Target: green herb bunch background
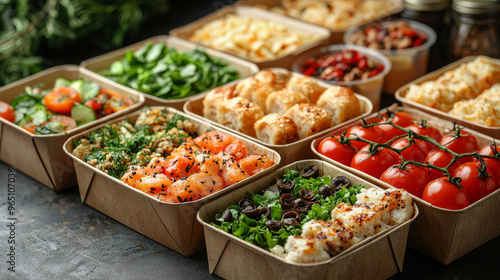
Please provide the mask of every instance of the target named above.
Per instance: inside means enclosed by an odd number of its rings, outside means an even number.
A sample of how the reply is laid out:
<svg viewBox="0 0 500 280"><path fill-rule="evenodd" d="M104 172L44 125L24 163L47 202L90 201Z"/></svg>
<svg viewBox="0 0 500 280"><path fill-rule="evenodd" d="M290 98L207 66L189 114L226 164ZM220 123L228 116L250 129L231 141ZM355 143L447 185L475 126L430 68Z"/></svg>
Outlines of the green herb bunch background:
<svg viewBox="0 0 500 280"><path fill-rule="evenodd" d="M121 46L126 36L134 36L145 21L152 17L166 13L168 6L168 0L15 0L0 0L0 86L17 80L39 71L52 64L43 54L50 52L57 52L82 43L105 50L109 50Z"/></svg>

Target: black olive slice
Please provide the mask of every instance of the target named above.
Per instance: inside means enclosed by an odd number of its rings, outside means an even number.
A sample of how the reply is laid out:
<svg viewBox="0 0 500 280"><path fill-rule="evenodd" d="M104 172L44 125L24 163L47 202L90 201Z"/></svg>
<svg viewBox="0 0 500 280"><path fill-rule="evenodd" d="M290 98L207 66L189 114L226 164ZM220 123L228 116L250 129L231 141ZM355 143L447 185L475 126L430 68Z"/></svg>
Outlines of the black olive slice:
<svg viewBox="0 0 500 280"><path fill-rule="evenodd" d="M270 214L270 209L266 206L258 208L259 210L259 215L262 217L268 218Z"/></svg>
<svg viewBox="0 0 500 280"><path fill-rule="evenodd" d="M263 194L267 191L271 191L277 193L281 192L280 191L278 187L276 186L278 185L273 185L271 186L270 186L261 190L261 194Z"/></svg>
<svg viewBox="0 0 500 280"><path fill-rule="evenodd" d="M322 195L323 197L327 197L333 194L331 193L333 189L334 188L330 185L325 185L321 187L320 187L318 191L318 193Z"/></svg>
<svg viewBox="0 0 500 280"><path fill-rule="evenodd" d="M283 224L279 221L271 220L267 220L265 224L271 231L279 231L283 226Z"/></svg>
<svg viewBox="0 0 500 280"><path fill-rule="evenodd" d="M293 211L288 211L284 214L282 216L282 223L286 225L295 226L299 225L301 220L300 215L298 212L291 210Z"/></svg>
<svg viewBox="0 0 500 280"><path fill-rule="evenodd" d="M333 193L335 193L343 188L343 187L348 188L351 186L351 182L350 181L347 177L343 176L336 176L332 181Z"/></svg>
<svg viewBox="0 0 500 280"><path fill-rule="evenodd" d="M313 165L309 166L300 171L300 174L304 179L315 178L319 175L319 171L317 166L316 165Z"/></svg>
<svg viewBox="0 0 500 280"><path fill-rule="evenodd" d="M222 218L224 222L232 222L234 218L233 217L231 212L230 209L227 209L222 213L221 218Z"/></svg>
<svg viewBox="0 0 500 280"><path fill-rule="evenodd" d="M315 196L313 191L309 189L301 189L299 192L301 198L302 198L306 200L310 200Z"/></svg>
<svg viewBox="0 0 500 280"><path fill-rule="evenodd" d="M255 205L253 201L249 199L245 198L246 199L241 199L238 203L238 209L242 212L247 211L247 212L252 210L255 209Z"/></svg>
<svg viewBox="0 0 500 280"><path fill-rule="evenodd" d="M295 196L290 193L285 193L287 194L283 194L280 198L280 203L283 209L287 209L292 208L294 201L296 198Z"/></svg>
<svg viewBox="0 0 500 280"><path fill-rule="evenodd" d="M294 202L293 210L294 210L299 213L304 213L308 211L311 204L307 201L301 198L300 199L296 199Z"/></svg>
<svg viewBox="0 0 500 280"><path fill-rule="evenodd" d="M314 197L306 202L311 205L313 204L316 204L318 202L319 198L316 196L314 196Z"/></svg>
<svg viewBox="0 0 500 280"><path fill-rule="evenodd" d="M290 193L294 187L295 183L294 181L278 179L276 185L282 193Z"/></svg>
<svg viewBox="0 0 500 280"><path fill-rule="evenodd" d="M248 217L255 220L259 220L260 218L260 209L258 208L255 208L251 209L240 211Z"/></svg>

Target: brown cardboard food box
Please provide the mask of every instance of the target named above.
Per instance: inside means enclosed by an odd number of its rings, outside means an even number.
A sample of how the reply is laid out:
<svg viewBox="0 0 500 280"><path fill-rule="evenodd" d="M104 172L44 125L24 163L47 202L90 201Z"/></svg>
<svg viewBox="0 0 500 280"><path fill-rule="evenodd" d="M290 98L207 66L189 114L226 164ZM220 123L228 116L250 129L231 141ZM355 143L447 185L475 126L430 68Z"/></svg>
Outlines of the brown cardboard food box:
<svg viewBox="0 0 500 280"><path fill-rule="evenodd" d="M74 142L105 126L104 124L78 134L68 140L64 145L64 151L74 160L80 195L83 203L90 206L106 215L161 244L185 256L190 256L204 248L203 230L201 226L196 220L196 213L201 206L211 200L231 192L248 183L261 177L277 168L281 158L276 152L247 140L242 139L250 154L260 154L265 155L274 161L274 165L262 172L215 193L192 202L176 203L169 203L163 202L152 196L132 187L84 162L72 154ZM197 128L197 132L201 134L209 130L223 130L191 118ZM123 120L128 120L133 124L141 112L137 111L116 120L116 122ZM190 117L173 108L165 108L182 116ZM236 138L241 138L229 132L225 132Z"/></svg>
<svg viewBox="0 0 500 280"><path fill-rule="evenodd" d="M330 128L313 135L290 144L280 145L268 144L261 141L256 138L252 137L230 128L228 128L216 122L203 117L203 105L204 95L187 101L184 107L184 111L191 116L198 118L215 126L223 127L223 128L243 137L249 138L251 140L276 151L281 155L281 164L282 166L302 159L314 157L314 155L310 149L310 144L314 138L328 133L336 127ZM359 119L370 114L372 112L373 106L369 99L363 96L356 94L356 96L360 102L361 105L362 115L354 119ZM269 68L276 73L290 73L292 77L297 76L302 77L302 74L291 72L281 68ZM318 84L326 88L332 86L324 81L316 80ZM226 84L226 86L232 86L241 80Z"/></svg>
<svg viewBox="0 0 500 280"><path fill-rule="evenodd" d="M314 49L318 49L327 45L330 34L328 29L312 24L300 21L284 16L253 7L241 6L227 6L207 16L181 27L172 30L169 34L178 37L188 40L193 35L196 30L213 21L224 17L229 14L239 15L258 19L262 19L281 24L293 31L308 34L313 34L317 36L317 40L304 45L291 53L273 59L261 61L254 61L238 55L238 57L252 61L260 68L279 67L289 69L291 69L292 63L295 57L304 51ZM227 54L236 55L230 53Z"/></svg>
<svg viewBox="0 0 500 280"><path fill-rule="evenodd" d="M280 7L283 0L241 0L236 3L236 5L249 6L258 6L269 9L275 7ZM400 13L404 9L404 5L402 0L388 0L392 3L391 8L388 12L387 10L386 16L374 20L381 20L395 15ZM344 32L348 29L346 28L342 29L329 29L331 34L330 37L329 44L341 44L343 41ZM359 25L366 23L364 22ZM296 19L305 22L299 19Z"/></svg>
<svg viewBox="0 0 500 280"><path fill-rule="evenodd" d="M127 51L135 51L147 44L150 43L164 42L168 47L172 47L181 52L187 52L196 49L201 49L211 56L220 58L227 62L230 66L234 67L240 73L240 77L245 77L255 73L258 71L258 67L254 64L250 62L222 52L204 47L182 39L164 35L162 36L156 36L134 44L105 54L83 61L80 65L84 68L97 73L101 71L109 69L113 62L122 59ZM181 110L184 103L189 99L200 95L178 99L164 99L129 88L131 90L137 93L144 95L145 99L145 105L150 106L169 106ZM101 76L103 79L108 79L102 76Z"/></svg>
<svg viewBox="0 0 500 280"><path fill-rule="evenodd" d="M404 106L413 107L433 115L449 120L454 121L460 124L471 128L478 132L497 138L500 138L500 127L491 127L471 122L451 115L447 113L416 102L405 98L406 95L409 89L412 84L421 84L427 81L435 80L446 72L459 67L463 64L473 61L478 56L468 56L435 71L427 74L416 80L403 86L396 91L395 96ZM497 63L500 65L500 59L492 59Z"/></svg>
<svg viewBox="0 0 500 280"><path fill-rule="evenodd" d="M240 199L245 197L246 190L257 193L264 188L275 184L277 176L285 171L285 169L300 170L313 164L319 167L320 176L328 174L333 177L340 175L347 176L351 181L353 185L363 184L366 188L378 188L374 185L340 168L320 160L303 160L286 166L259 179L241 188L222 198L210 202L203 206L198 213L197 218L204 227L210 273L215 274L227 279L342 279L346 278L359 279L385 279L398 272L402 271L407 239L410 225L420 213L414 202L414 214L412 218L404 223L397 225L366 239L360 243L349 248L327 261L306 264L286 262L268 251L249 243L209 224L214 220L215 214L233 204L237 204Z"/></svg>
<svg viewBox="0 0 500 280"><path fill-rule="evenodd" d="M434 206L418 197L412 196L420 211L420 215L411 227L408 242L410 247L444 264L448 264L490 240L500 235L500 213L498 206L500 202L500 189L473 204L461 210L449 210ZM344 169L373 183L384 188L390 188L390 185L376 178L333 160L320 154L317 150L318 145L327 135L312 141L311 147L315 154L324 160ZM442 131L446 128L451 128L453 123L411 108L400 107L401 110L417 120L425 119L429 125L436 127ZM465 131L475 136L480 147L493 143L494 139L470 129L465 129ZM359 125L360 121L352 121L336 129L330 135L340 134L353 125ZM366 117L367 123L376 118L376 113Z"/></svg>
<svg viewBox="0 0 500 280"><path fill-rule="evenodd" d="M73 162L64 152L62 148L65 141L73 135L84 130L117 117L136 110L144 104L144 97L125 87L98 76L75 65L64 65L48 69L0 88L0 100L9 103L25 91L26 86L34 86L43 83L47 89L52 87L57 78L64 78L70 80L82 78L86 81L94 81L102 87L126 94L134 100L136 104L124 110L81 126L68 132L50 135L33 135L15 124L0 118L0 160L12 166L48 187L56 191L62 190L76 185L76 180Z"/></svg>

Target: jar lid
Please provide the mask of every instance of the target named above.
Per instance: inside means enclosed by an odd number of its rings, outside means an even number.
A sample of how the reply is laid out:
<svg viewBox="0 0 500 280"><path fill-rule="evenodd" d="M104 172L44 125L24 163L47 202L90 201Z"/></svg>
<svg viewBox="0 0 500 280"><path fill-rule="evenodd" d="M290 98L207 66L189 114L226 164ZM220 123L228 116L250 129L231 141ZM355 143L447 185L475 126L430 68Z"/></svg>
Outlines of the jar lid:
<svg viewBox="0 0 500 280"><path fill-rule="evenodd" d="M450 5L450 0L404 0L405 6L406 7L413 10L422 11L438 11L447 9Z"/></svg>
<svg viewBox="0 0 500 280"><path fill-rule="evenodd" d="M452 9L460 13L467 14L492 14L497 12L499 8L499 2L496 0L453 0L452 5Z"/></svg>

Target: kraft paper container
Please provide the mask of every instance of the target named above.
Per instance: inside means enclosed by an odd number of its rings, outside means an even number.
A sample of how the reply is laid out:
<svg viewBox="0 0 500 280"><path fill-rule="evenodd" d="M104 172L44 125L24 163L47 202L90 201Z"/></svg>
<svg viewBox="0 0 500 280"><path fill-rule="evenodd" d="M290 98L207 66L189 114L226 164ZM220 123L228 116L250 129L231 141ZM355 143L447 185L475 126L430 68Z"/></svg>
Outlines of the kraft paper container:
<svg viewBox="0 0 500 280"><path fill-rule="evenodd" d="M450 64L440 69L430 73L410 83L403 86L397 90L395 96L403 105L415 108L436 116L456 122L460 124L471 128L477 131L496 138L500 138L500 127L491 127L471 122L451 115L447 113L430 107L405 98L405 97L408 92L410 85L415 84L419 85L427 81L435 80L446 72L453 69L457 68L463 64L473 61L478 56L468 56ZM500 59L493 59L496 63L500 64Z"/></svg>
<svg viewBox="0 0 500 280"><path fill-rule="evenodd" d="M295 56L306 50L313 49L319 49L327 44L330 34L328 29L311 24L303 22L284 16L253 7L241 6L228 6L198 20L181 27L172 30L169 34L178 37L189 40L196 30L213 21L224 17L229 14L233 14L258 19L268 20L285 26L292 31L307 34L312 34L318 37L315 41L307 43L290 53L273 59L256 61L233 53L227 52L226 53L251 61L256 64L259 68L278 67L290 69Z"/></svg>
<svg viewBox="0 0 500 280"><path fill-rule="evenodd" d="M490 240L500 235L500 212L498 208L500 201L500 189L473 204L461 210L450 210L436 207L425 201L412 195L414 200L419 208L420 214L416 221L412 224L408 241L409 246L443 264L448 264ZM344 165L320 154L317 148L322 139L328 136L324 136L313 141L311 147L315 154L324 160L344 169L373 183L384 188L389 188L390 185L365 173ZM452 123L411 108L401 107L402 111L419 120L426 119L428 124L436 127L442 131L446 128L452 128ZM464 129L469 133L475 136L480 147L493 143L494 139L470 129ZM360 121L353 121L336 129L331 135L336 135L341 133L351 126L360 124ZM377 115L373 114L366 118L368 122L375 119Z"/></svg>
<svg viewBox="0 0 500 280"><path fill-rule="evenodd" d="M293 71L301 73L305 70L303 66L305 61L311 57L316 59L325 55L334 55L340 53L344 50L355 50L360 54L384 66L384 70L378 74L365 80L357 80L348 82L340 81L334 81L322 80L328 83L334 84L350 88L355 92L368 98L373 103L374 110L378 110L380 105L382 92L382 88L384 81L384 77L391 71L391 62L382 54L374 50L359 46L345 45L331 45L316 52L309 52L305 53L296 59L293 64Z"/></svg>
<svg viewBox="0 0 500 280"><path fill-rule="evenodd" d="M64 151L74 160L81 201L86 204L130 228L175 251L185 256L190 256L204 248L204 243L202 226L196 220L196 214L200 207L212 199L225 195L254 180L276 169L280 161L280 156L275 152L245 139L241 139L245 144L250 154L261 154L265 155L274 161L274 165L262 172L215 193L192 202L176 203L170 203L162 202L156 198L134 188L95 168L71 154L74 148L73 143L86 136L92 131L96 131L105 126L104 124L83 132L69 139L64 145ZM222 130L191 118L197 127L197 132L201 134L209 130ZM133 124L141 112L137 111L116 120L116 122L127 119ZM181 112L172 108L167 109L185 117L189 117ZM226 131L235 138L241 138Z"/></svg>
<svg viewBox="0 0 500 280"><path fill-rule="evenodd" d="M284 173L285 168L299 170L314 164L319 166L320 175L328 174L333 177L339 175L347 176L353 184L362 184L367 188L372 188L377 186L326 162L318 160L304 160L289 165L243 187L220 199L215 200L203 206L198 213L197 218L204 228L209 266L209 272L227 279L363 279L385 279L397 273L402 271L408 233L411 224L419 214L414 202L414 211L412 219L370 237L326 261L309 264L289 263L267 251L215 227L209 224L214 221L215 214L233 204L237 204L240 199L245 198L245 192L249 190L255 193L275 183L277 174Z"/></svg>
<svg viewBox="0 0 500 280"><path fill-rule="evenodd" d="M392 68L388 75L385 77L383 89L383 93L394 94L397 89L406 84L426 74L430 47L435 43L437 36L433 29L421 23L405 19L403 20L409 22L410 27L415 30L420 34L425 34L427 37L427 41L423 44L419 46L406 49L394 50L376 50L378 51L386 56L392 62ZM347 30L344 35L344 44L350 44L349 39L353 33L359 30L364 30L366 26L374 25L372 24L367 24L359 27L354 27ZM382 23L381 25L383 26L392 21L396 21L400 19L394 19Z"/></svg>
<svg viewBox="0 0 500 280"><path fill-rule="evenodd" d="M216 126L221 127L233 133L247 138L279 153L281 157L281 165L283 165L307 158L311 158L315 156L310 149L310 144L314 138L326 134L334 128L330 128L313 135L290 144L280 145L269 144L230 128L216 122L208 119L203 116L203 106L204 94L202 97L189 100L184 107L184 111L189 115ZM360 102L362 111L362 115L355 118L356 119L366 116L372 112L373 106L369 99L358 94L356 95ZM271 68L267 70L271 70L277 73L289 73L293 76L304 76L301 74L287 71L287 70L279 68ZM318 84L324 87L329 87L330 85L324 81L317 80ZM235 81L227 84L226 86L231 86L240 81Z"/></svg>
<svg viewBox="0 0 500 280"><path fill-rule="evenodd" d="M65 141L73 135L84 130L140 108L144 102L143 96L131 91L125 87L111 82L75 65L64 65L48 69L0 88L0 100L9 103L25 91L26 86L33 86L43 83L46 88L51 88L59 77L71 80L82 78L86 81L94 81L102 87L126 94L134 100L136 104L124 110L76 128L68 132L49 135L33 135L15 124L0 118L0 160L12 166L55 191L59 191L74 186L76 182L74 167L70 158L66 156L62 148Z"/></svg>
<svg viewBox="0 0 500 280"><path fill-rule="evenodd" d="M236 3L236 5L255 6L264 8L268 9L282 6L281 4L282 0L241 0ZM404 7L403 1L399 0L389 0L391 3L391 8L385 14L387 15L375 19L372 21L376 21L396 15L403 11ZM340 29L329 29L331 33L329 43L332 44L339 44L343 42L343 36L347 28L342 28ZM300 19L292 17L293 18L305 22Z"/></svg>
<svg viewBox="0 0 500 280"><path fill-rule="evenodd" d="M211 49L196 44L182 39L164 35L150 38L132 45L86 60L81 63L81 67L89 70L98 73L104 70L108 70L113 62L122 59L127 51L135 51L147 44L150 43L164 42L168 47L174 48L180 52L187 52L196 49L201 49L211 56L221 58L236 69L240 73L240 77L245 77L255 73L258 71L258 67L254 64L245 60ZM184 103L189 99L195 97L200 94L189 97L178 99L172 99L168 100L144 93L131 88L129 89L145 96L145 106L169 106L181 110Z"/></svg>

